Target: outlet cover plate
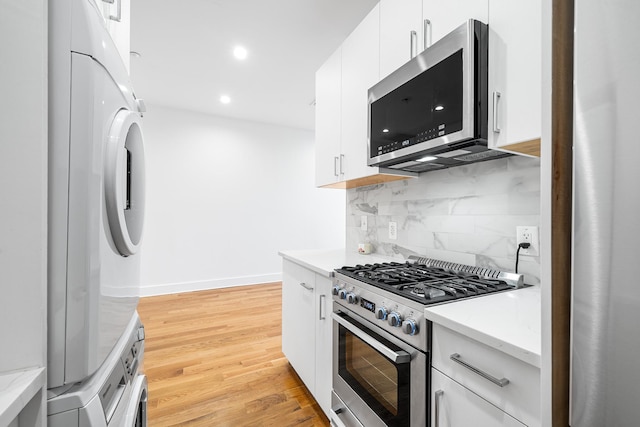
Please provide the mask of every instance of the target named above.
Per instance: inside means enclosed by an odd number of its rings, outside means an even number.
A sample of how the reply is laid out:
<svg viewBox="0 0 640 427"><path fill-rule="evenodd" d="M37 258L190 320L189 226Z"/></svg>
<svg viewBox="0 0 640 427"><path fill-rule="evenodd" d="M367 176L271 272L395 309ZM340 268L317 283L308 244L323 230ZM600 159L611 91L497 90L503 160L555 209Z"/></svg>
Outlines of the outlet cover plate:
<svg viewBox="0 0 640 427"><path fill-rule="evenodd" d="M360 229L363 231L367 231L368 227L368 220L366 215L362 215L361 218L360 225Z"/></svg>
<svg viewBox="0 0 640 427"><path fill-rule="evenodd" d="M525 249L526 248L521 248L519 253L522 255L533 256L539 256L539 241L538 226L516 226L516 245L518 245L525 242L530 243L530 247Z"/></svg>
<svg viewBox="0 0 640 427"><path fill-rule="evenodd" d="M389 233L389 239L393 240L397 240L397 222L393 221L392 221L390 222L389 223L389 227L388 229Z"/></svg>

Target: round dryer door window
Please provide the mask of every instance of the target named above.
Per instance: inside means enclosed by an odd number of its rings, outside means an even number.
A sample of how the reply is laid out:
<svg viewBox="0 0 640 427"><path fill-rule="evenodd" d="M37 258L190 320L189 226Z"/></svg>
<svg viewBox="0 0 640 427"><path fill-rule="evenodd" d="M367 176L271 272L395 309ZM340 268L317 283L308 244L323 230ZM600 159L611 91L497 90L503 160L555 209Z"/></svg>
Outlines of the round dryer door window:
<svg viewBox="0 0 640 427"><path fill-rule="evenodd" d="M106 209L109 226L116 249L123 256L129 256L136 253L141 242L144 217L145 191L144 150L140 115L131 111L123 109L116 114L111 126L106 146L105 167L104 173Z"/></svg>

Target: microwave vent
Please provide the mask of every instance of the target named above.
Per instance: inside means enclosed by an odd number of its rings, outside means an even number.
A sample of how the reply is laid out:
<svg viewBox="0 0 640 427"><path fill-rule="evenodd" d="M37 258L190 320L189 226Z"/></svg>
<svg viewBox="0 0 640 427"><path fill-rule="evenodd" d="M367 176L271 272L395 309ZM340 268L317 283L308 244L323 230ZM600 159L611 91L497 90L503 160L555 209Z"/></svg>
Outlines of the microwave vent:
<svg viewBox="0 0 640 427"><path fill-rule="evenodd" d="M487 151L483 151L457 157L453 157L459 161L470 162L474 162L487 159L494 157L502 157L506 153L498 151L488 150Z"/></svg>
<svg viewBox="0 0 640 427"><path fill-rule="evenodd" d="M436 163L423 163L421 164L413 167L411 171L414 172L423 172L436 170L441 169L446 167L447 166Z"/></svg>

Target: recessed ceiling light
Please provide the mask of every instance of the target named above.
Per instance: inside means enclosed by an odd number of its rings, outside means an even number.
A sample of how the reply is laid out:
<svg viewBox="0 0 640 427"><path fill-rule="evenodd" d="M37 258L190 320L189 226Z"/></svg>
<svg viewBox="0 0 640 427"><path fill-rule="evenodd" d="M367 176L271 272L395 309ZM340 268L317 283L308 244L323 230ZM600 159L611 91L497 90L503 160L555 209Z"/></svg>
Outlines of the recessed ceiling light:
<svg viewBox="0 0 640 427"><path fill-rule="evenodd" d="M236 46L233 51L234 56L239 60L243 60L247 58L248 52L245 47L240 46Z"/></svg>
<svg viewBox="0 0 640 427"><path fill-rule="evenodd" d="M386 129L386 128L381 131L384 133L388 133L389 131L389 129Z"/></svg>
<svg viewBox="0 0 640 427"><path fill-rule="evenodd" d="M445 108L441 105L437 105L435 108L435 111L440 111L444 109Z"/></svg>
<svg viewBox="0 0 640 427"><path fill-rule="evenodd" d="M227 95L224 95L220 96L220 102L224 104L229 104L231 102L231 98Z"/></svg>

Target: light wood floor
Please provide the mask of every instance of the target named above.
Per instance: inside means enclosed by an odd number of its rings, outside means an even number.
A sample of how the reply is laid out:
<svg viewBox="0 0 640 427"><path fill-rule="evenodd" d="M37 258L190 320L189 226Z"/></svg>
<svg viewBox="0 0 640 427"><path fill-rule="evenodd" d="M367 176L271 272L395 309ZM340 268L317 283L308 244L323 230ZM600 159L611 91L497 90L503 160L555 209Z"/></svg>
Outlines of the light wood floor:
<svg viewBox="0 0 640 427"><path fill-rule="evenodd" d="M281 352L281 283L275 283L142 298L138 310L146 331L144 367L149 383L148 418L150 427L174 426L178 425L227 427L248 426L329 426L328 420Z"/></svg>

